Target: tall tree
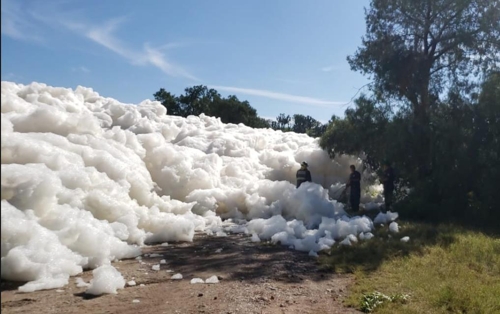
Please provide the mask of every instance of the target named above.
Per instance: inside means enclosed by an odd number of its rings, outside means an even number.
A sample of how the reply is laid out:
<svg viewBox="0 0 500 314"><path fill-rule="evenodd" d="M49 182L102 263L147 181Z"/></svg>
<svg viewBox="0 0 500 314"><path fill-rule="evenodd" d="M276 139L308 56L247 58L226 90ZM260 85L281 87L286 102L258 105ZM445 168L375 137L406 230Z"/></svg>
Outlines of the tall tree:
<svg viewBox="0 0 500 314"><path fill-rule="evenodd" d="M311 130L316 130L321 124L320 122L310 116L305 116L301 114L296 114L294 115L293 116L293 125L292 130L297 133L306 133Z"/></svg>
<svg viewBox="0 0 500 314"><path fill-rule="evenodd" d="M417 165L424 175L431 166L430 149L430 116L433 106L450 86L458 87L463 94L471 93L475 80L470 77L495 66L500 60L500 1L479 0L372 0L370 8L366 12L367 32L358 51L347 59L352 69L370 75L373 80L373 88L376 96L389 100L397 100L409 107L412 113L411 131L413 144L412 148L417 157Z"/></svg>
<svg viewBox="0 0 500 314"><path fill-rule="evenodd" d="M167 114L181 116L185 115L176 96L167 91L163 88L160 89L160 90L153 95L156 101L160 101L163 106L167 108Z"/></svg>
<svg viewBox="0 0 500 314"><path fill-rule="evenodd" d="M178 97L179 101L184 112L184 116L195 115L199 115L203 113L210 115L210 110L211 104L219 100L221 97L216 90L212 89L208 89L207 87L202 85L197 86L189 87L185 89L185 94Z"/></svg>
<svg viewBox="0 0 500 314"><path fill-rule="evenodd" d="M279 129L284 130L290 127L291 120L291 116L290 115L286 115L283 113L281 113L276 119L278 123Z"/></svg>

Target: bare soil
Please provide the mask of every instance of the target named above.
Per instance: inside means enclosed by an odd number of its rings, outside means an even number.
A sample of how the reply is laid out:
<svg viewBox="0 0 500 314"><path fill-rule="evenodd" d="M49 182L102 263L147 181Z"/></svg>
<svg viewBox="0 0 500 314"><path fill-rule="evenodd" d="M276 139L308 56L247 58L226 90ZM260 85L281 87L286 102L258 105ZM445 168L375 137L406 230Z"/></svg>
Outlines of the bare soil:
<svg viewBox="0 0 500 314"><path fill-rule="evenodd" d="M166 247L160 245L150 246L143 249L144 254L161 254L156 257L143 256L142 260L131 259L113 263L127 281L133 280L138 284L118 291L117 295L109 294L96 297L85 293L86 288L78 288L74 278L70 278L70 284L60 289L39 291L32 293L21 293L16 290L22 283L1 281L1 313L122 313L269 313L360 313L354 309L344 307L342 301L353 281L353 276L338 275L322 271L314 258L305 253L294 251L282 246L251 242L248 236L232 234L226 237L210 237L197 233L193 242L173 244ZM192 278L206 279L214 275L219 276L220 283L215 284L189 284ZM92 270L87 270L81 276L87 283L92 278ZM166 260L159 271L152 270L152 266L160 263L162 259ZM183 280L171 280L170 278L175 272L183 275ZM134 304L133 300L141 301Z"/></svg>

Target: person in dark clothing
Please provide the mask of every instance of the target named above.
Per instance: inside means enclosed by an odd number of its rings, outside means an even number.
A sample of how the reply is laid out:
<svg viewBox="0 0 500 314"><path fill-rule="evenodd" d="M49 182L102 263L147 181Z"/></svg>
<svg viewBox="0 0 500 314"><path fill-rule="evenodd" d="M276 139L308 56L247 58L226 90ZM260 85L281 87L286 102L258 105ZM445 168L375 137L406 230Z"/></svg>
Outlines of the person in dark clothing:
<svg viewBox="0 0 500 314"><path fill-rule="evenodd" d="M390 210L391 204L392 206L394 187L394 182L395 178L393 169L388 161L385 161L383 165L383 174L381 179L383 186L384 190L383 192L385 203L385 209L386 211Z"/></svg>
<svg viewBox="0 0 500 314"><path fill-rule="evenodd" d="M351 173L348 181L346 185L346 187L350 187L350 203L353 211L357 212L358 210L359 212L360 196L361 192L360 188L361 174L357 171L356 170L354 165L350 165L350 167Z"/></svg>
<svg viewBox="0 0 500 314"><path fill-rule="evenodd" d="M312 182L310 170L309 172L308 167L307 161L306 163L305 161L301 163L301 168L297 171L296 175L297 183L297 188L304 182Z"/></svg>

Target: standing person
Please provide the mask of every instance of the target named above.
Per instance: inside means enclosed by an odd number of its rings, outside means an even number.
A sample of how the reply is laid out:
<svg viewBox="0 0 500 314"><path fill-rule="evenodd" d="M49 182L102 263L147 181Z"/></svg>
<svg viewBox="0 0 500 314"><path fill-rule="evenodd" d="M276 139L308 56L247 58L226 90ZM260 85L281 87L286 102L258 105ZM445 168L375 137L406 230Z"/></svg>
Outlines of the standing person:
<svg viewBox="0 0 500 314"><path fill-rule="evenodd" d="M301 164L301 168L297 171L296 175L297 183L297 188L304 182L312 182L310 170L309 172L308 167L308 166L307 162L303 161Z"/></svg>
<svg viewBox="0 0 500 314"><path fill-rule="evenodd" d="M349 179L346 185L346 187L350 187L350 201L352 209L352 210L356 212L359 211L360 197L361 192L360 189L361 174L357 171L356 170L354 165L350 165L351 175L350 173Z"/></svg>
<svg viewBox="0 0 500 314"><path fill-rule="evenodd" d="M395 181L394 171L390 164L390 162L386 160L383 164L383 169L382 182L384 190L383 195L384 193L385 209L386 211L390 210L391 204L392 206L394 187L394 179Z"/></svg>

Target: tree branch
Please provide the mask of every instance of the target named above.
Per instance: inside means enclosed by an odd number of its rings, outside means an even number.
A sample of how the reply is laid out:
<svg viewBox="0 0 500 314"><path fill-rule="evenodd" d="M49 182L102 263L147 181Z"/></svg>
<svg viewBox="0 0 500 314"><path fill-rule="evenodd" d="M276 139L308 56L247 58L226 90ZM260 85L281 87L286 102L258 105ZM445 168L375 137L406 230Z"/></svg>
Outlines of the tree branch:
<svg viewBox="0 0 500 314"><path fill-rule="evenodd" d="M372 84L374 82L370 82L360 87L354 95L350 100L350 101L345 104L342 105L342 107L349 106L347 105L351 104L354 99L361 90L362 89L367 86Z"/></svg>

